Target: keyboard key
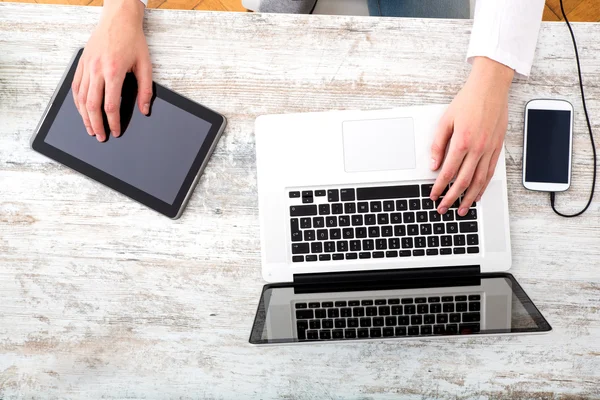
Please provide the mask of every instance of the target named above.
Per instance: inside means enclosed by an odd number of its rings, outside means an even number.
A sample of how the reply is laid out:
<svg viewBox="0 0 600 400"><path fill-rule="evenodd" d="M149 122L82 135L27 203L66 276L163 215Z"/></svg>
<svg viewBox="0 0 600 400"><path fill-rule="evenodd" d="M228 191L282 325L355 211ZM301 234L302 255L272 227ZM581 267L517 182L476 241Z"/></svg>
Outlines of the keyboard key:
<svg viewBox="0 0 600 400"><path fill-rule="evenodd" d="M329 232L330 238L333 240L337 240L341 239L341 229L330 229Z"/></svg>
<svg viewBox="0 0 600 400"><path fill-rule="evenodd" d="M428 213L424 211L421 211L416 213L416 218L417 222L422 223L428 222Z"/></svg>
<svg viewBox="0 0 600 400"><path fill-rule="evenodd" d="M292 231L291 235L291 239L293 242L302 241L303 235L302 237L302 232L298 230L299 231Z"/></svg>
<svg viewBox="0 0 600 400"><path fill-rule="evenodd" d="M429 236L427 239L427 243L428 247L433 248L439 247L439 237L437 236Z"/></svg>
<svg viewBox="0 0 600 400"><path fill-rule="evenodd" d="M292 246L292 254L307 254L310 252L309 249L309 244L307 243L293 243Z"/></svg>
<svg viewBox="0 0 600 400"><path fill-rule="evenodd" d="M461 321L461 314L459 313L453 313L449 315L449 321L452 323L460 323Z"/></svg>
<svg viewBox="0 0 600 400"><path fill-rule="evenodd" d="M306 332L306 339L311 340L316 340L320 337L318 337L319 333L317 330L309 330L307 331Z"/></svg>
<svg viewBox="0 0 600 400"><path fill-rule="evenodd" d="M475 312L471 313L463 313L462 316L463 322L479 322L480 320L480 313L478 312ZM297 313L299 312L298 310Z"/></svg>
<svg viewBox="0 0 600 400"><path fill-rule="evenodd" d="M360 202L358 203L357 204L358 208L358 212L361 213L365 213L369 212L369 207L368 202Z"/></svg>
<svg viewBox="0 0 600 400"><path fill-rule="evenodd" d="M299 198L300 196L300 192L298 191L292 191L290 192L289 193L289 198Z"/></svg>
<svg viewBox="0 0 600 400"><path fill-rule="evenodd" d="M454 248L453 250L453 254L465 254L466 252L465 248L463 247L459 247L461 248Z"/></svg>
<svg viewBox="0 0 600 400"><path fill-rule="evenodd" d="M453 302L454 300L453 296L443 296L442 298L442 302Z"/></svg>
<svg viewBox="0 0 600 400"><path fill-rule="evenodd" d="M336 227L337 225L337 217L333 216L331 216L325 218L326 226L329 227Z"/></svg>
<svg viewBox="0 0 600 400"><path fill-rule="evenodd" d="M467 311L467 303L465 302L459 302L461 303L456 303L456 311L459 312L463 312Z"/></svg>
<svg viewBox="0 0 600 400"><path fill-rule="evenodd" d="M330 253L335 252L335 242L329 241L331 242L325 242L324 247L325 252ZM333 259L336 260L335 255L334 255Z"/></svg>
<svg viewBox="0 0 600 400"><path fill-rule="evenodd" d="M367 250L366 251L370 250L374 250L374 240L370 239L366 239L368 240L363 240L362 244L363 246L363 250Z"/></svg>
<svg viewBox="0 0 600 400"><path fill-rule="evenodd" d="M377 307L373 306L369 307L366 307L366 316L377 316Z"/></svg>
<svg viewBox="0 0 600 400"><path fill-rule="evenodd" d="M307 241L314 241L316 236L315 235L315 230L308 230L304 231L304 240Z"/></svg>
<svg viewBox="0 0 600 400"><path fill-rule="evenodd" d="M412 199L408 201L409 205L409 209L412 210L420 210L420 203L419 199Z"/></svg>
<svg viewBox="0 0 600 400"><path fill-rule="evenodd" d="M361 303L361 305L366 306L370 306L374 304L373 301L374 300L362 300Z"/></svg>
<svg viewBox="0 0 600 400"><path fill-rule="evenodd" d="M446 333L450 335L453 335L458 333L458 328L456 324L450 324L446 325Z"/></svg>
<svg viewBox="0 0 600 400"><path fill-rule="evenodd" d="M444 214L442 216L443 221L454 221L454 210L449 210Z"/></svg>
<svg viewBox="0 0 600 400"><path fill-rule="evenodd" d="M476 221L467 221L465 222L461 222L459 223L460 227L460 232L463 233L468 233L477 232L478 230L478 225Z"/></svg>
<svg viewBox="0 0 600 400"><path fill-rule="evenodd" d="M465 235L454 235L454 246L465 246L466 240Z"/></svg>
<svg viewBox="0 0 600 400"><path fill-rule="evenodd" d="M394 228L394 235L398 237L405 236L406 234L406 227L403 225L395 225Z"/></svg>
<svg viewBox="0 0 600 400"><path fill-rule="evenodd" d="M336 319L334 322L335 329L336 328L345 328L346 326L346 320L344 319Z"/></svg>
<svg viewBox="0 0 600 400"><path fill-rule="evenodd" d="M348 250L348 241L342 240L344 241L338 241L337 244L337 252L347 252Z"/></svg>
<svg viewBox="0 0 600 400"><path fill-rule="evenodd" d="M363 216L361 215L353 215L351 219L352 219L352 226L359 226L363 225Z"/></svg>
<svg viewBox="0 0 600 400"><path fill-rule="evenodd" d="M315 255L307 255L306 257L306 261L309 262L313 262L317 261L317 256Z"/></svg>
<svg viewBox="0 0 600 400"><path fill-rule="evenodd" d="M372 319L373 326L377 327L381 327L384 326L384 318L380 317L376 317Z"/></svg>
<svg viewBox="0 0 600 400"><path fill-rule="evenodd" d="M331 255L329 254L320 254L319 257L319 261L330 261L331 259Z"/></svg>
<svg viewBox="0 0 600 400"><path fill-rule="evenodd" d="M431 314L430 314L423 316L423 320L424 324L434 324L435 322L435 315Z"/></svg>
<svg viewBox="0 0 600 400"><path fill-rule="evenodd" d="M313 242L315 243L311 243L311 253L322 253L323 249L322 248L322 243L320 242Z"/></svg>
<svg viewBox="0 0 600 400"><path fill-rule="evenodd" d="M415 250L417 249L413 250L413 256L424 256L425 254L425 250L419 249L421 250Z"/></svg>
<svg viewBox="0 0 600 400"><path fill-rule="evenodd" d="M431 335L432 333L432 326L430 325L423 325L425 326L421 326L421 330L420 331L421 335Z"/></svg>
<svg viewBox="0 0 600 400"><path fill-rule="evenodd" d="M371 327L371 318L360 318L360 326L363 327Z"/></svg>
<svg viewBox="0 0 600 400"><path fill-rule="evenodd" d="M429 308L428 304L419 304L417 307L417 313L420 314L425 314L429 313Z"/></svg>
<svg viewBox="0 0 600 400"><path fill-rule="evenodd" d="M469 295L468 298L469 301L480 301L481 299L480 295Z"/></svg>
<svg viewBox="0 0 600 400"><path fill-rule="evenodd" d="M364 307L354 307L353 310L353 316L356 317L361 317L365 315L365 311Z"/></svg>
<svg viewBox="0 0 600 400"><path fill-rule="evenodd" d="M469 305L469 311L473 312L474 311L480 311L480 303L478 302L470 302Z"/></svg>
<svg viewBox="0 0 600 400"><path fill-rule="evenodd" d="M380 316L386 316L390 315L391 309L390 311L390 306L379 306L378 311Z"/></svg>
<svg viewBox="0 0 600 400"><path fill-rule="evenodd" d="M317 319L318 320L310 320L310 329L321 329L321 321ZM298 321L301 322L303 321Z"/></svg>
<svg viewBox="0 0 600 400"><path fill-rule="evenodd" d="M407 330L406 332L406 327L396 327L395 330L395 336L406 336Z"/></svg>
<svg viewBox="0 0 600 400"><path fill-rule="evenodd" d="M454 312L454 303L444 303L443 306L443 312L445 313Z"/></svg>
<svg viewBox="0 0 600 400"><path fill-rule="evenodd" d="M408 235L413 236L415 236L419 234L419 226L416 224L410 224L412 225L408 225L407 230Z"/></svg>
<svg viewBox="0 0 600 400"><path fill-rule="evenodd" d="M415 221L415 213L413 212L404 212L403 215L403 219L404 223L414 223Z"/></svg>
<svg viewBox="0 0 600 400"><path fill-rule="evenodd" d="M322 309L318 309L316 310L315 311L315 318L325 318L326 316L326 310Z"/></svg>
<svg viewBox="0 0 600 400"><path fill-rule="evenodd" d="M480 324L460 324L459 327L459 333L462 334L466 334L479 333L480 331Z"/></svg>
<svg viewBox="0 0 600 400"><path fill-rule="evenodd" d="M355 190L352 188L348 189L341 189L340 192L341 201L354 201L355 199Z"/></svg>
<svg viewBox="0 0 600 400"><path fill-rule="evenodd" d="M349 216L341 215L338 220L339 224L339 226L350 226L350 218Z"/></svg>
<svg viewBox="0 0 600 400"><path fill-rule="evenodd" d="M358 306L360 305L360 301L358 300L351 300L347 302L350 307Z"/></svg>
<svg viewBox="0 0 600 400"><path fill-rule="evenodd" d="M298 206L291 206L290 209L290 216L294 217L301 216L313 216L317 215L317 206L315 205L302 205Z"/></svg>
<svg viewBox="0 0 600 400"><path fill-rule="evenodd" d="M311 309L303 309L299 310L296 310L296 318L299 319L310 319L314 318L314 311Z"/></svg>
<svg viewBox="0 0 600 400"><path fill-rule="evenodd" d="M358 259L358 254L356 253L346 253L346 260L354 260Z"/></svg>
<svg viewBox="0 0 600 400"><path fill-rule="evenodd" d="M359 188L357 190L357 198L360 200L394 199L417 197L419 197L419 185L407 185L405 186L385 186L381 187Z"/></svg>
<svg viewBox="0 0 600 400"><path fill-rule="evenodd" d="M387 213L377 214L377 220L379 225L385 225L389 223L389 217Z"/></svg>
<svg viewBox="0 0 600 400"><path fill-rule="evenodd" d="M398 325L405 326L410 324L410 317L408 316L398 316Z"/></svg>
<svg viewBox="0 0 600 400"><path fill-rule="evenodd" d="M358 238L366 238L367 236L367 229L363 227L357 227L355 230L355 237Z"/></svg>
<svg viewBox="0 0 600 400"><path fill-rule="evenodd" d="M366 329L362 328L364 329L359 329L357 330L357 334L358 338L367 338L369 337L369 333L368 329Z"/></svg>
<svg viewBox="0 0 600 400"><path fill-rule="evenodd" d="M426 246L426 238L421 236L414 238L415 247L418 248L425 248Z"/></svg>
<svg viewBox="0 0 600 400"><path fill-rule="evenodd" d="M347 321L347 326L350 328L355 328L359 326L359 323L357 318L349 318Z"/></svg>
<svg viewBox="0 0 600 400"><path fill-rule="evenodd" d="M359 258L362 259L370 259L371 257L371 253L367 252L360 252L359 254Z"/></svg>
<svg viewBox="0 0 600 400"><path fill-rule="evenodd" d="M318 197L322 197L326 196L326 191L324 190L315 190L315 196Z"/></svg>
<svg viewBox="0 0 600 400"><path fill-rule="evenodd" d="M323 217L313 217L313 224L314 228L323 228L325 224L324 219Z"/></svg>
<svg viewBox="0 0 600 400"><path fill-rule="evenodd" d="M346 214L352 214L356 213L356 204L354 203L345 203L344 206L344 210Z"/></svg>
<svg viewBox="0 0 600 400"><path fill-rule="evenodd" d="M302 197L302 203L304 204L308 204L313 203L314 199L313 197Z"/></svg>
<svg viewBox="0 0 600 400"><path fill-rule="evenodd" d="M447 247L452 246L452 236L448 235L443 235L445 236L441 236L441 246L443 247Z"/></svg>
<svg viewBox="0 0 600 400"><path fill-rule="evenodd" d="M435 210L429 212L429 221L432 222L437 222L441 221L441 215Z"/></svg>
<svg viewBox="0 0 600 400"><path fill-rule="evenodd" d="M394 224L398 224L402 223L402 214L400 213L393 213L390 215L391 219L391 223Z"/></svg>
<svg viewBox="0 0 600 400"><path fill-rule="evenodd" d="M403 313L403 306L399 305L396 305L391 307L391 311L392 315L402 315Z"/></svg>
<svg viewBox="0 0 600 400"><path fill-rule="evenodd" d="M330 205L328 204L322 204L320 205L319 206L319 215L329 215L330 213Z"/></svg>
<svg viewBox="0 0 600 400"><path fill-rule="evenodd" d="M378 250L386 250L387 248L387 240L385 239L377 239L375 242L375 248Z"/></svg>
<svg viewBox="0 0 600 400"><path fill-rule="evenodd" d="M441 311L441 304L437 303L434 303L430 304L430 312L433 313L440 313ZM438 300L439 302L439 297Z"/></svg>
<svg viewBox="0 0 600 400"><path fill-rule="evenodd" d="M354 237L354 229L352 228L344 228L342 233L344 239L353 239Z"/></svg>
<svg viewBox="0 0 600 400"><path fill-rule="evenodd" d="M467 249L467 253L472 254L480 253L479 252L479 247L468 247Z"/></svg>
<svg viewBox="0 0 600 400"><path fill-rule="evenodd" d="M394 201L384 201L383 204L383 210L387 212L395 211L394 210Z"/></svg>
<svg viewBox="0 0 600 400"><path fill-rule="evenodd" d="M421 224L420 227L420 234L423 235L431 235L432 233L432 225L430 224Z"/></svg>
<svg viewBox="0 0 600 400"><path fill-rule="evenodd" d="M370 210L372 213L376 213L381 211L382 210L382 206L380 201L373 201L371 202L370 203Z"/></svg>
<svg viewBox="0 0 600 400"><path fill-rule="evenodd" d="M439 253L438 249L427 249L426 251L426 255L429 256L435 256L439 254Z"/></svg>
<svg viewBox="0 0 600 400"><path fill-rule="evenodd" d="M307 191L302 191L302 197L313 197L313 193L312 190L305 190Z"/></svg>
<svg viewBox="0 0 600 400"><path fill-rule="evenodd" d="M361 241L359 240L354 240L350 241L350 251L355 252L357 252L361 251Z"/></svg>
<svg viewBox="0 0 600 400"><path fill-rule="evenodd" d="M306 309L307 307L307 303L296 303L295 306L296 309Z"/></svg>
<svg viewBox="0 0 600 400"><path fill-rule="evenodd" d="M340 302L336 302L336 307L342 307L340 310L340 315L345 318L353 316L352 315L352 309L348 307L346 307L346 302L344 301Z"/></svg>
<svg viewBox="0 0 600 400"><path fill-rule="evenodd" d="M373 338L377 338L382 337L382 332L381 328L371 328L370 331L370 337Z"/></svg>
<svg viewBox="0 0 600 400"><path fill-rule="evenodd" d="M389 225L387 226L385 226L381 227L381 236L384 237L389 237L393 236L394 232L393 231L393 227Z"/></svg>
<svg viewBox="0 0 600 400"><path fill-rule="evenodd" d="M322 240L320 241L328 240L329 237L327 229L320 229L316 231L316 236L317 240Z"/></svg>
<svg viewBox="0 0 600 400"><path fill-rule="evenodd" d="M461 221L462 220L476 220L477 218L477 210L474 208L470 208L466 215L464 216L459 216L457 213L457 220Z"/></svg>
<svg viewBox="0 0 600 400"><path fill-rule="evenodd" d="M383 258L385 257L385 253L382 251L375 251L377 252L373 252L372 255L373 258Z"/></svg>
<svg viewBox="0 0 600 400"><path fill-rule="evenodd" d="M395 316L389 316L385 318L386 327L387 326L395 326L397 323L397 317Z"/></svg>
<svg viewBox="0 0 600 400"><path fill-rule="evenodd" d="M412 254L410 250L402 250L400 251L399 252L399 256L402 257L410 257Z"/></svg>
<svg viewBox="0 0 600 400"><path fill-rule="evenodd" d="M430 210L434 208L434 204L432 200L427 198L422 200L422 209L426 210Z"/></svg>
<svg viewBox="0 0 600 400"><path fill-rule="evenodd" d="M303 262L304 260L304 256L300 255L301 256L293 256L292 258L292 262L296 263L297 262Z"/></svg>
<svg viewBox="0 0 600 400"><path fill-rule="evenodd" d="M415 336L419 335L420 331L419 326L410 326L407 331L409 336Z"/></svg>
<svg viewBox="0 0 600 400"><path fill-rule="evenodd" d="M456 222L446 223L446 232L449 234L453 234L458 233L458 225Z"/></svg>
<svg viewBox="0 0 600 400"><path fill-rule="evenodd" d="M376 218L375 214L367 214L364 219L365 223L365 225L376 225Z"/></svg>
<svg viewBox="0 0 600 400"><path fill-rule="evenodd" d="M397 200L396 203L396 210L399 211L407 211L408 209L408 204L407 200Z"/></svg>
<svg viewBox="0 0 600 400"><path fill-rule="evenodd" d="M331 331L329 330L321 330L319 333L319 335L320 339L324 340L328 340L331 339Z"/></svg>
<svg viewBox="0 0 600 400"><path fill-rule="evenodd" d="M448 322L448 315L446 314L437 314L436 318L436 322L439 324L446 323Z"/></svg>
<svg viewBox="0 0 600 400"><path fill-rule="evenodd" d="M376 299L374 302L375 305L383 305L387 304L387 303L386 299Z"/></svg>
<svg viewBox="0 0 600 400"><path fill-rule="evenodd" d="M407 238L402 238L401 242L402 244L402 248L405 249L409 248L413 248L413 239L410 237L405 237Z"/></svg>
<svg viewBox="0 0 600 400"><path fill-rule="evenodd" d="M429 197L432 189L433 188L433 184L422 184L421 187L421 197Z"/></svg>
<svg viewBox="0 0 600 400"><path fill-rule="evenodd" d="M329 203L330 202L335 202L339 201L339 191L336 189L329 189L327 193Z"/></svg>
<svg viewBox="0 0 600 400"><path fill-rule="evenodd" d="M392 251L386 251L385 256L388 258L393 258L398 257L398 252L394 250L390 250ZM302 257L301 255L300 257Z"/></svg>
<svg viewBox="0 0 600 400"><path fill-rule="evenodd" d="M476 234L471 234L467 235L467 244L470 246L476 246L479 244L478 235Z"/></svg>
<svg viewBox="0 0 600 400"><path fill-rule="evenodd" d="M344 337L347 339L353 339L357 337L356 329L345 329L344 333Z"/></svg>
<svg viewBox="0 0 600 400"><path fill-rule="evenodd" d="M326 319L322 320L323 329L329 329L333 328L334 324L333 320L331 319Z"/></svg>
<svg viewBox="0 0 600 400"><path fill-rule="evenodd" d="M404 314L411 315L416 313L416 306L411 304L409 304L404 306Z"/></svg>
<svg viewBox="0 0 600 400"><path fill-rule="evenodd" d="M335 203L331 205L332 214L338 215L343 213L343 204L341 203Z"/></svg>
<svg viewBox="0 0 600 400"><path fill-rule="evenodd" d="M433 229L434 233L440 235L445 234L445 225L442 223L435 223L437 224L433 224Z"/></svg>
<svg viewBox="0 0 600 400"><path fill-rule="evenodd" d="M383 337L390 337L394 336L394 328L390 327L385 327L387 328L383 328Z"/></svg>

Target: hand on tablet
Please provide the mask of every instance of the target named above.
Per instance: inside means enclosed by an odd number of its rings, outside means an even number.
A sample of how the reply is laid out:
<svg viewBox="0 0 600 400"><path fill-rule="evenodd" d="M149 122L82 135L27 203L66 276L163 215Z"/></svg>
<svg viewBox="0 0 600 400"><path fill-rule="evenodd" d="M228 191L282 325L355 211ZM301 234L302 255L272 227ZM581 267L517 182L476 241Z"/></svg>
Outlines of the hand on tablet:
<svg viewBox="0 0 600 400"><path fill-rule="evenodd" d="M436 201L453 178L455 181L438 206L438 212L444 214L457 199L466 191L458 210L458 215L465 216L474 201L479 201L492 177L501 151L508 122L508 92L514 73L512 69L485 57L476 57L471 74L463 88L457 95L440 121L431 150L431 169L436 170L442 168L431 192L431 199Z"/></svg>
<svg viewBox="0 0 600 400"><path fill-rule="evenodd" d="M144 5L139 1L115 0L106 0L100 22L90 38L83 52L73 79L72 88L75 103L89 135L95 135L99 142L105 141L109 133L116 137L121 135L120 116L120 107L122 87L127 72L134 72L138 83L138 107L143 114L148 114L152 95L152 69L146 40L142 28ZM105 133L103 120L102 105L106 114L110 131Z"/></svg>

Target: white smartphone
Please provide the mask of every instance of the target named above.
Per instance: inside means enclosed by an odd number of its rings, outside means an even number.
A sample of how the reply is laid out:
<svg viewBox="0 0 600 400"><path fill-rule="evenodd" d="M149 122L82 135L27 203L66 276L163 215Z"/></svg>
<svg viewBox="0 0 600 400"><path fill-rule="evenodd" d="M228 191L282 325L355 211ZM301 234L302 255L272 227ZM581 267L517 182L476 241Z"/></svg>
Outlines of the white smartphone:
<svg viewBox="0 0 600 400"><path fill-rule="evenodd" d="M570 186L573 125L573 107L569 102L562 100L550 100L538 99L529 101L526 105L525 110L523 168L523 184L526 189L538 191L558 192L567 190Z"/></svg>

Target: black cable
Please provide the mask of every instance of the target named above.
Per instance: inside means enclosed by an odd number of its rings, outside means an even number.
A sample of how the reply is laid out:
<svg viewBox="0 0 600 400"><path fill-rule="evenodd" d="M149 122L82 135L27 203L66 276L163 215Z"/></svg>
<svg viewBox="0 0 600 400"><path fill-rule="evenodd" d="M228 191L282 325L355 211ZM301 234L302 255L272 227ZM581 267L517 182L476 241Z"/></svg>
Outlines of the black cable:
<svg viewBox="0 0 600 400"><path fill-rule="evenodd" d="M315 0L315 2L309 14L313 14L314 11L316 7L318 0Z"/></svg>
<svg viewBox="0 0 600 400"><path fill-rule="evenodd" d="M578 213L569 215L563 214L556 210L555 205L555 192L550 192L550 200L553 211L560 216L569 218L578 216L584 213L588 209L592 202L595 190L597 169L597 157L593 134L585 100L584 90L582 80L581 70L577 46L574 34L563 7L563 0L560 0L560 4L562 15L568 27L573 42L576 58L577 67L578 71L579 83L584 111L589 132L593 155L593 176L591 192L588 202L584 208Z"/></svg>

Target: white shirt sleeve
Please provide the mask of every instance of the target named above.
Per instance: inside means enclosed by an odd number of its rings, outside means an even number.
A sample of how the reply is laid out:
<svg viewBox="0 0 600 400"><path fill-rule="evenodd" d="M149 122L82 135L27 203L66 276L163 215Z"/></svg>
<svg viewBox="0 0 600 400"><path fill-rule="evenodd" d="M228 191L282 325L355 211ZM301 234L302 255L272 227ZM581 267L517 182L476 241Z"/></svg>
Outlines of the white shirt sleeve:
<svg viewBox="0 0 600 400"><path fill-rule="evenodd" d="M146 6L147 6L148 0L139 0Z"/></svg>
<svg viewBox="0 0 600 400"><path fill-rule="evenodd" d="M494 60L514 69L516 73L522 76L528 76L531 69L544 7L544 0L478 0L475 7L474 22L467 57L470 64L475 56L484 56Z"/></svg>

